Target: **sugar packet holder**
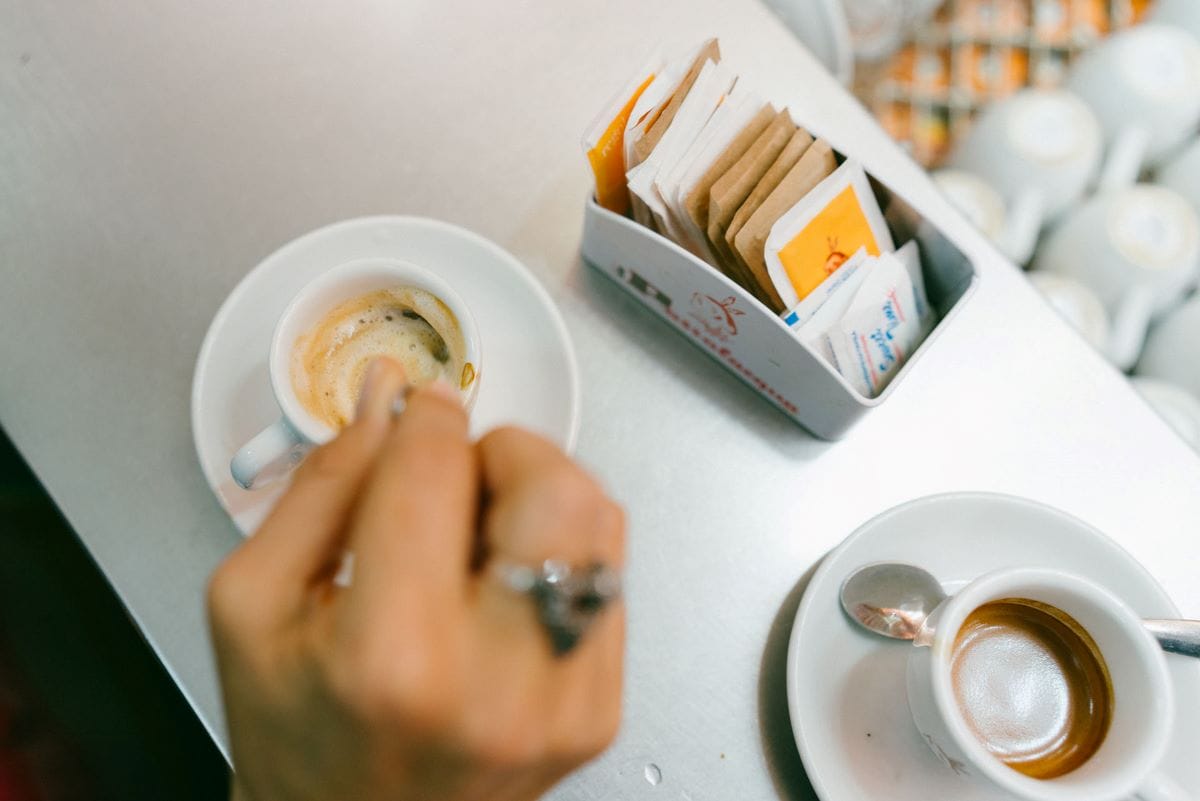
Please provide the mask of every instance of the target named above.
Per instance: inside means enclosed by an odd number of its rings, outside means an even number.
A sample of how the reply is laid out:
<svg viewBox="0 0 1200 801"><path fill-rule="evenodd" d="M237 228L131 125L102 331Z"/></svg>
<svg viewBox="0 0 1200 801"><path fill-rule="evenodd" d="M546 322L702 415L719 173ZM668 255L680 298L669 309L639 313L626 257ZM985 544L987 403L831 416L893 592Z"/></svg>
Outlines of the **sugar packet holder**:
<svg viewBox="0 0 1200 801"><path fill-rule="evenodd" d="M872 188L896 244L917 239L926 290L936 321L930 333L878 396L871 398L860 393L815 350L797 339L784 321L736 283L670 240L626 217L602 208L590 194L586 203L581 251L585 262L609 277L801 426L824 440L838 439L869 410L886 401L939 340L977 284L977 269L953 241L898 193L869 174Z"/></svg>

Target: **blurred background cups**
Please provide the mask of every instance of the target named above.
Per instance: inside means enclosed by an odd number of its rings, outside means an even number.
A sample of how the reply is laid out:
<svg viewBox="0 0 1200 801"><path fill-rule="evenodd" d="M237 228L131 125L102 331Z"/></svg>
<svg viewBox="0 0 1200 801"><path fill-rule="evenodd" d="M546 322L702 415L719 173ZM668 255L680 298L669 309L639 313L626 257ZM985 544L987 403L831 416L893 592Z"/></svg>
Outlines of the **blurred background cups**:
<svg viewBox="0 0 1200 801"><path fill-rule="evenodd" d="M957 210L990 241L1011 258L1018 260L1008 249L1009 221L1004 200L996 189L981 178L965 171L954 169L941 169L930 174L934 182L952 206Z"/></svg>
<svg viewBox="0 0 1200 801"><path fill-rule="evenodd" d="M1107 155L1099 183L1101 188L1114 188L1134 183L1144 166L1153 163L1188 137L1200 121L1200 43L1181 28L1160 24L1144 24L1112 36L1082 54L1072 66L1065 87L1083 99L1094 112L1104 131Z"/></svg>
<svg viewBox="0 0 1200 801"><path fill-rule="evenodd" d="M1200 451L1200 401L1196 397L1174 385L1157 379L1140 376L1133 376L1131 382L1137 392L1176 433L1195 450Z"/></svg>
<svg viewBox="0 0 1200 801"><path fill-rule="evenodd" d="M1192 207L1200 215L1200 137L1196 137L1183 149L1158 168L1156 175L1156 182L1177 192L1191 203ZM1189 3L1195 3L1195 7L1200 13L1200 0L1189 0Z"/></svg>
<svg viewBox="0 0 1200 801"><path fill-rule="evenodd" d="M1189 392L1200 400L1200 295L1195 295L1160 321L1147 336L1146 345L1136 371L1140 375L1167 381Z"/></svg>
<svg viewBox="0 0 1200 801"><path fill-rule="evenodd" d="M1042 223L1062 213L1083 195L1099 164L1103 139L1099 123L1085 104L1069 93L1057 90L1026 89L986 107L948 161L950 166L979 176L998 191L1007 206L1008 253L1018 263L1027 260Z"/></svg>
<svg viewBox="0 0 1200 801"><path fill-rule="evenodd" d="M1091 197L1068 215L1046 238L1033 267L1075 279L1093 289L1110 316L1111 331L1105 355L1121 369L1127 369L1136 361L1152 317L1166 310L1191 286L1200 267L1200 220L1187 202L1176 193L1163 187L1142 184Z"/></svg>
<svg viewBox="0 0 1200 801"><path fill-rule="evenodd" d="M1103 304L1092 290L1077 280L1054 273L1034 271L1028 274L1030 281L1052 308L1083 336L1086 341L1097 351L1104 353L1108 346L1110 334L1108 315Z"/></svg>
<svg viewBox="0 0 1200 801"><path fill-rule="evenodd" d="M1146 19L1151 22L1174 25L1189 32L1196 39L1200 42L1200 2L1196 0L1155 0Z"/></svg>

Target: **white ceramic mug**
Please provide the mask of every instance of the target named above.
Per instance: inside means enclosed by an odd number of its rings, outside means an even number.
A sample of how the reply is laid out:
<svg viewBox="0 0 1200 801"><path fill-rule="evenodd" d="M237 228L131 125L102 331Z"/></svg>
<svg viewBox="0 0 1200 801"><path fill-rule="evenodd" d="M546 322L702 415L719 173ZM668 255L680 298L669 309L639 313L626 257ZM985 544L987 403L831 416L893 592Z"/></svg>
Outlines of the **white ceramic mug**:
<svg viewBox="0 0 1200 801"><path fill-rule="evenodd" d="M1200 219L1181 196L1163 187L1141 184L1094 196L1070 213L1045 239L1035 258L1034 268L1071 277L1092 288L1110 314L1111 333L1106 355L1116 365L1125 370L1137 360L1151 319L1174 303L1193 282L1200 265Z"/></svg>
<svg viewBox="0 0 1200 801"><path fill-rule="evenodd" d="M1145 376L1132 376L1131 382L1138 393L1169 426L1193 449L1200 453L1200 399L1188 392L1166 381Z"/></svg>
<svg viewBox="0 0 1200 801"><path fill-rule="evenodd" d="M1056 312L1083 336L1092 347L1102 353L1106 352L1110 339L1110 329L1108 315L1103 304L1090 288L1076 280L1059 274L1035 271L1028 273L1029 280Z"/></svg>
<svg viewBox="0 0 1200 801"><path fill-rule="evenodd" d="M1176 26L1187 31L1200 42L1200 3L1195 0L1154 0L1145 20L1149 22L1167 24Z"/></svg>
<svg viewBox="0 0 1200 801"><path fill-rule="evenodd" d="M978 578L938 606L927 619L910 652L907 671L908 703L916 726L932 750L948 768L1028 801L1118 801L1134 795L1146 801L1188 801L1192 797L1158 770L1172 735L1175 711L1173 687L1162 650L1134 612L1110 592L1085 579L1056 569L1014 568L993 572ZM1113 693L1112 719L1101 747L1081 767L1053 779L1037 779L1018 772L995 758L971 731L955 698L951 669L955 638L969 614L988 602L1013 598L1031 599L1058 608L1073 618L1091 635L1107 665Z"/></svg>
<svg viewBox="0 0 1200 801"><path fill-rule="evenodd" d="M1108 153L1099 182L1100 188L1109 189L1134 183L1144 165L1152 164L1186 139L1200 123L1200 44L1191 35L1174 26L1148 23L1115 34L1083 53L1072 65L1064 86L1084 100L1095 114L1103 129Z"/></svg>
<svg viewBox="0 0 1200 801"><path fill-rule="evenodd" d="M1025 89L986 107L954 150L948 162L951 167L977 175L998 191L1008 207L1003 250L1018 262L1026 261L1044 222L1058 216L1082 197L1094 176L1101 160L1103 136L1099 122L1081 99L1059 90Z"/></svg>
<svg viewBox="0 0 1200 801"><path fill-rule="evenodd" d="M1200 136L1197 136L1183 148L1170 156L1156 171L1155 182L1174 190L1190 202L1194 209L1200 214ZM1200 1L1190 0L1196 3L1196 8L1200 11Z"/></svg>
<svg viewBox="0 0 1200 801"><path fill-rule="evenodd" d="M1008 214L1004 199L994 187L982 178L965 170L948 168L935 171L931 175L935 183L953 206L961 213L1004 254L1017 263L1025 263L1032 253L1040 220L1018 221Z"/></svg>
<svg viewBox="0 0 1200 801"><path fill-rule="evenodd" d="M1167 381L1189 392L1200 400L1200 293L1167 314L1148 334L1143 352L1136 369L1137 374Z"/></svg>
<svg viewBox="0 0 1200 801"><path fill-rule="evenodd" d="M231 474L242 488L251 488L269 473L273 477L294 467L311 447L330 441L338 433L308 412L294 392L290 368L297 339L307 333L329 312L342 303L377 290L398 287L412 287L426 291L442 301L455 317L465 346L464 373L459 388L465 408L470 409L477 394L480 381L480 345L477 327L468 307L446 282L429 270L398 259L378 257L354 260L334 267L314 279L300 290L285 309L275 328L269 352L269 373L273 392L282 412L281 418L254 437L239 450L231 461Z"/></svg>

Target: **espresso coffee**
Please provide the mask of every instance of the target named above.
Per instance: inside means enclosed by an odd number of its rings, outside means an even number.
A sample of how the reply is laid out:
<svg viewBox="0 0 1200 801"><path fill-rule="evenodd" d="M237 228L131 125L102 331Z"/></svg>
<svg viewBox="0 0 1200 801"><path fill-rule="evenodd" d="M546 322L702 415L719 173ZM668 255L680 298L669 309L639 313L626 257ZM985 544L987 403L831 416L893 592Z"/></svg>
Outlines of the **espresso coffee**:
<svg viewBox="0 0 1200 801"><path fill-rule="evenodd" d="M968 615L956 637L952 654L951 677L957 704L968 727L991 754L1010 767L1032 778L1051 779L1079 768L1102 746L1112 718L1113 692L1107 666L1094 641L1077 621L1057 608L1029 599L997 599L981 606Z"/></svg>
<svg viewBox="0 0 1200 801"><path fill-rule="evenodd" d="M374 291L342 303L327 313L311 330L297 340L292 354L291 377L294 391L308 413L336 431L352 420L368 365L377 357L388 356L402 364L412 385L421 386L442 378L461 390L467 389L475 378L474 366L466 362L466 344L457 320L449 308L431 293L413 287L398 287Z"/></svg>

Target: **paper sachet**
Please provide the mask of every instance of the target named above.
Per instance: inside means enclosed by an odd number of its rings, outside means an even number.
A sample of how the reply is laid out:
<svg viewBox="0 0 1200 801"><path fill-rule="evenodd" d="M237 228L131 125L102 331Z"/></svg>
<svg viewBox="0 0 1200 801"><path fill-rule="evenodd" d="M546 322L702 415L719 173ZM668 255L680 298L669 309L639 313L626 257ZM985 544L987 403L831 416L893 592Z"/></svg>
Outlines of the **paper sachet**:
<svg viewBox="0 0 1200 801"><path fill-rule="evenodd" d="M880 393L930 332L933 323L920 274L919 259L914 241L906 245L912 256L889 253L865 261L860 269L866 273L846 312L826 332L827 344L820 351L832 354L836 368L853 387L866 397L874 397Z"/></svg>
<svg viewBox="0 0 1200 801"><path fill-rule="evenodd" d="M622 216L628 212L629 202L626 179L625 134L628 123L638 101L663 68L663 60L655 55L611 98L585 133L582 144L594 175L596 203Z"/></svg>
<svg viewBox="0 0 1200 801"><path fill-rule="evenodd" d="M775 222L766 241L764 257L771 284L786 308L793 307L845 263L849 256L862 246L873 257L895 249L890 233L865 173L857 161L849 159L813 188Z"/></svg>
<svg viewBox="0 0 1200 801"><path fill-rule="evenodd" d="M706 61L691 89L681 103L672 123L648 157L626 173L630 194L639 200L649 212L655 228L678 241L676 228L668 226L668 212L666 202L655 187L655 180L661 172L669 172L692 144L732 86L735 79L729 70L711 61Z"/></svg>
<svg viewBox="0 0 1200 801"><path fill-rule="evenodd" d="M740 132L762 108L762 99L738 82L724 97L687 149L668 170L659 170L653 185L667 208L667 226L678 243L711 265L713 258L704 238L698 235L685 207L686 193L694 187L703 171L707 170Z"/></svg>
<svg viewBox="0 0 1200 801"><path fill-rule="evenodd" d="M643 162L659 142L706 63L720 61L719 47L715 38L706 41L682 58L675 58L666 63L639 97L627 121L623 141L626 171L631 170ZM653 218L638 196L631 194L629 198L632 215L640 224L653 228Z"/></svg>

